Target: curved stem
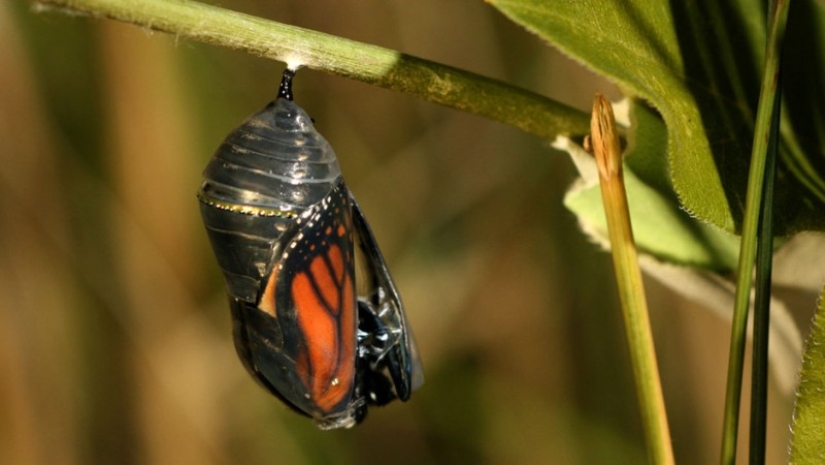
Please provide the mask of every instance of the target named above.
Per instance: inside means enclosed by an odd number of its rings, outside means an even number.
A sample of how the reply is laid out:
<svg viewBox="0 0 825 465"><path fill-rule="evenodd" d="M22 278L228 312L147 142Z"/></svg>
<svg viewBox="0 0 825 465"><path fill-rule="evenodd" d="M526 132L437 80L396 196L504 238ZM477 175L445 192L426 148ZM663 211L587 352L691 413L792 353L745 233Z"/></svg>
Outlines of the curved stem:
<svg viewBox="0 0 825 465"><path fill-rule="evenodd" d="M589 116L585 113L535 93L486 77L377 46L361 43L224 9L187 0L37 0L42 9L59 8L117 20L195 40L234 49L299 66L315 69L413 95L429 101L501 122L548 140L560 135L583 135L588 133Z"/></svg>

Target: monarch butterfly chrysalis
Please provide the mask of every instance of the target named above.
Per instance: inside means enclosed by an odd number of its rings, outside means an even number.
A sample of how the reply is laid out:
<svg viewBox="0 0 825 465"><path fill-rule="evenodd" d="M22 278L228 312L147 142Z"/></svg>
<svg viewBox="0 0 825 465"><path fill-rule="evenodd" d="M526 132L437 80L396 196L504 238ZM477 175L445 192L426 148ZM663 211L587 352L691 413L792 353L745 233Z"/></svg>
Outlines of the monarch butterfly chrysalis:
<svg viewBox="0 0 825 465"><path fill-rule="evenodd" d="M335 155L328 143L314 128L312 120L292 99L292 69L285 70L277 99L229 134L204 171L204 181L199 192L201 212L212 247L226 279L234 325L234 339L237 352L247 369L260 383L296 411L312 418L321 429L350 427L364 420L369 405L383 405L396 398L406 401L423 380L413 338L408 328L399 295L364 215L343 180ZM358 296L355 269L355 243L365 265L366 294Z"/></svg>

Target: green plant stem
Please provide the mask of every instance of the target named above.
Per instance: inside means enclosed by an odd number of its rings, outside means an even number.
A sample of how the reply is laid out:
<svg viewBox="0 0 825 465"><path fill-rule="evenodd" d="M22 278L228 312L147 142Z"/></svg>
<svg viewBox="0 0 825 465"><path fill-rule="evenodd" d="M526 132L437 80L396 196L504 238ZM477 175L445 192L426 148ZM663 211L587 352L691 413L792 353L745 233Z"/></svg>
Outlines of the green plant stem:
<svg viewBox="0 0 825 465"><path fill-rule="evenodd" d="M777 0L771 10L773 13L769 19L769 30L764 69L756 120L747 193L737 276L734 314L732 323L721 456L721 465L734 465L736 460L736 450L745 347L746 343L748 314L757 242L757 236L764 188L766 161L777 92L780 59L790 0Z"/></svg>
<svg viewBox="0 0 825 465"><path fill-rule="evenodd" d="M753 338L750 441L749 448L749 461L751 465L765 465L767 414L768 376L768 355L773 244L773 209L776 159L778 150L781 93L775 100L773 119L767 153L763 194L758 231L758 239L756 260Z"/></svg>
<svg viewBox="0 0 825 465"><path fill-rule="evenodd" d="M52 7L113 19L199 41L247 52L252 54L334 74L393 90L411 94L422 99L501 122L548 140L560 135L586 135L589 125L588 114L535 93L493 79L384 48L329 35L187 0L39 0L36 4L45 9Z"/></svg>
<svg viewBox="0 0 825 465"><path fill-rule="evenodd" d="M650 461L658 465L670 465L675 463L663 397L641 273L630 218L622 171L622 160L619 140L611 105L602 95L598 94L594 103L591 127L591 141L599 172L601 192L606 215L611 248L626 331Z"/></svg>

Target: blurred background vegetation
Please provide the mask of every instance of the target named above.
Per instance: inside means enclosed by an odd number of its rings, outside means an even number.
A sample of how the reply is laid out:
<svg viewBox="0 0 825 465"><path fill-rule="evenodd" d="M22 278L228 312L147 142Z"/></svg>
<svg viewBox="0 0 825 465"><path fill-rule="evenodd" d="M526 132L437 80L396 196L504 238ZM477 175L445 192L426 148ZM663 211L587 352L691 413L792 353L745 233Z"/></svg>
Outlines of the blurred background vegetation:
<svg viewBox="0 0 825 465"><path fill-rule="evenodd" d="M0 464L586 464L645 463L644 447L609 257L580 233L575 218L561 206L562 195L576 177L571 162L544 142L498 124L359 83L306 70L296 77L296 98L335 148L350 186L370 220L400 288L421 352L428 382L409 402L372 410L366 423L350 431L322 432L255 385L235 356L224 286L201 226L195 194L203 167L226 133L275 96L282 64L109 21L32 10L32 4L17 0L0 6ZM494 77L587 110L596 91L621 96L612 86L558 54L480 1L421 0L299 1L225 0L223 7L394 49ZM715 462L719 446L729 323L649 282L652 317L677 458L682 464ZM785 462L790 398L772 398L770 463Z"/></svg>

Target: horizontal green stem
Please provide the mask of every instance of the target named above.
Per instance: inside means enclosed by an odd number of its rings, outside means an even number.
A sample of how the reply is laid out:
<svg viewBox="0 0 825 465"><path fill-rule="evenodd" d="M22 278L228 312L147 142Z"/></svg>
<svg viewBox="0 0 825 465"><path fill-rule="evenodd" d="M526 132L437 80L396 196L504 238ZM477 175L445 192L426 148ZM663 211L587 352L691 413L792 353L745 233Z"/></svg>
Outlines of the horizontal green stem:
<svg viewBox="0 0 825 465"><path fill-rule="evenodd" d="M247 52L252 54L334 74L393 90L411 94L422 99L501 122L548 140L560 135L585 135L588 130L589 119L587 114L535 93L489 78L373 45L361 43L224 9L187 0L40 0L36 3L45 9L53 7L117 20L195 40Z"/></svg>

